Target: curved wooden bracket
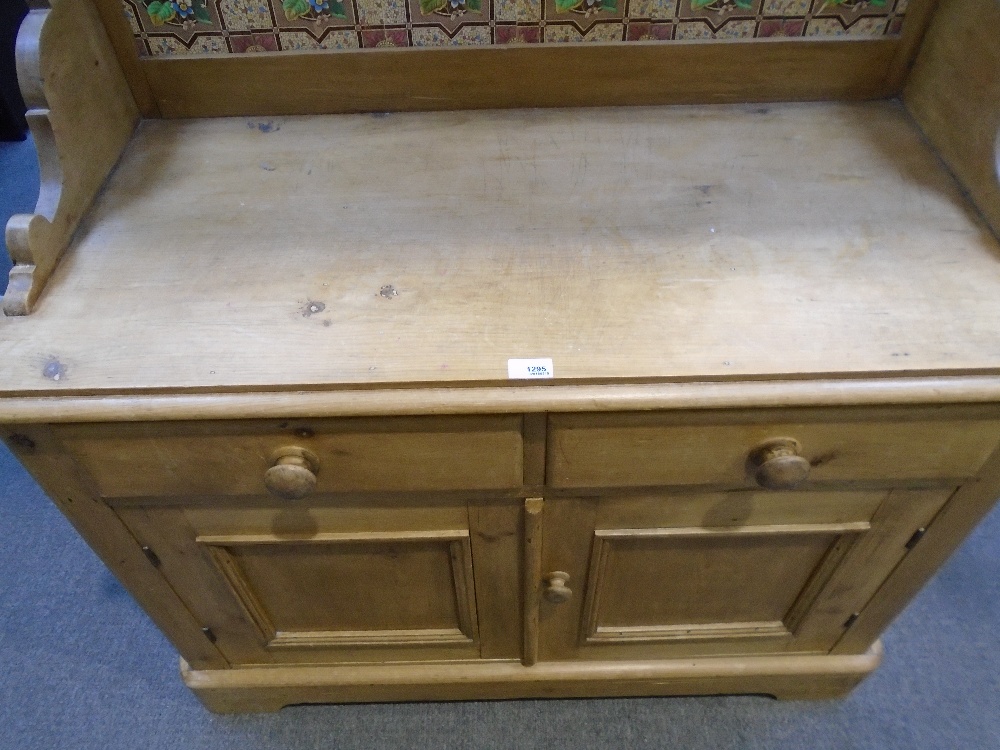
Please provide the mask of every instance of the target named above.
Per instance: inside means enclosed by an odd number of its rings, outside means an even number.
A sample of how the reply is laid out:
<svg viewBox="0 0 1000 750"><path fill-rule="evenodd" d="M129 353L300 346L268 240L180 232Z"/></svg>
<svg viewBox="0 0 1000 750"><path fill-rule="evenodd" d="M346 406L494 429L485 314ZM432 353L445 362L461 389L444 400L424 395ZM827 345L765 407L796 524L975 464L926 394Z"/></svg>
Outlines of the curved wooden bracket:
<svg viewBox="0 0 1000 750"><path fill-rule="evenodd" d="M19 82L28 110L27 117L39 156L41 187L34 213L13 216L7 224L5 239L14 265L1 308L6 315L28 314L98 191L120 156L139 119L139 113L96 10L85 0L53 0L51 10L32 9L23 22L17 40L16 56Z"/></svg>

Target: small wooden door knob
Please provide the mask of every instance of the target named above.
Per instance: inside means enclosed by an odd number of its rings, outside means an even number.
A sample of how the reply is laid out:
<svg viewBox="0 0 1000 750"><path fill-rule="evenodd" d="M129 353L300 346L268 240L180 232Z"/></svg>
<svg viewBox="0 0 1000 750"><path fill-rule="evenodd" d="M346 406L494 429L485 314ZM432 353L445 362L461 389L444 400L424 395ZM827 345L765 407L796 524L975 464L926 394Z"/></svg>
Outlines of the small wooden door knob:
<svg viewBox="0 0 1000 750"><path fill-rule="evenodd" d="M800 455L801 447L797 440L789 438L778 438L763 443L750 453L749 461L756 483L763 488L779 490L793 488L807 479L811 466L808 460Z"/></svg>
<svg viewBox="0 0 1000 750"><path fill-rule="evenodd" d="M572 596L572 590L566 585L570 579L570 575L562 571L554 571L545 577L546 586L543 591L543 595L547 601L557 604L567 602Z"/></svg>
<svg viewBox="0 0 1000 750"><path fill-rule="evenodd" d="M316 486L319 467L318 459L308 451L297 447L285 447L276 452L273 459L274 463L264 474L264 483L270 493L282 499L301 499L313 492Z"/></svg>

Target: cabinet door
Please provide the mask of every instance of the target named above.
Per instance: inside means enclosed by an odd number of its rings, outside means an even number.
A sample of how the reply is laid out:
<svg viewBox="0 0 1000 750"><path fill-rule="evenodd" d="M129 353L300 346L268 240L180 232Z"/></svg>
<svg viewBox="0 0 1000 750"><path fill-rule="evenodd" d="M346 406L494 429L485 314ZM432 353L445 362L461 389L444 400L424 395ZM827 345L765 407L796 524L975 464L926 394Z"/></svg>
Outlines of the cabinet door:
<svg viewBox="0 0 1000 750"><path fill-rule="evenodd" d="M552 659L654 658L693 655L829 651L840 637L851 614L860 610L907 551L906 544L916 530L930 522L952 490L883 491L739 492L547 500L544 513L543 589L557 604L542 597L540 657Z"/></svg>
<svg viewBox="0 0 1000 750"><path fill-rule="evenodd" d="M308 663L459 659L517 657L516 636L506 648L495 639L484 650L478 618L488 616L490 634L517 624L516 590L506 600L488 585L482 613L477 603L473 555L482 558L484 575L495 576L499 567L518 565L516 535L479 527L517 522L516 505L500 499L484 510L456 500L340 501L327 506L291 504L285 507L232 501L192 505L136 504L119 506L116 511L142 545L147 546L167 579L228 660L235 664Z"/></svg>

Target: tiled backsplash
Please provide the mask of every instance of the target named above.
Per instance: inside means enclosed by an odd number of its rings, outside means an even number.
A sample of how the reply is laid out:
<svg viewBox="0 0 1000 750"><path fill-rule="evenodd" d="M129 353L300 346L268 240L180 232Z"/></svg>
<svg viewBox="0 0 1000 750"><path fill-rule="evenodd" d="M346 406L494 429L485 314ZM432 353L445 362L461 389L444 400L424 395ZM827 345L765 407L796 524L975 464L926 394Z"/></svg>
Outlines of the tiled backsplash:
<svg viewBox="0 0 1000 750"><path fill-rule="evenodd" d="M132 27L139 55L235 53L325 49L342 50L363 47L529 44L592 41L609 42L707 40L788 37L811 38L896 36L900 31L908 0L123 0L124 11Z"/></svg>

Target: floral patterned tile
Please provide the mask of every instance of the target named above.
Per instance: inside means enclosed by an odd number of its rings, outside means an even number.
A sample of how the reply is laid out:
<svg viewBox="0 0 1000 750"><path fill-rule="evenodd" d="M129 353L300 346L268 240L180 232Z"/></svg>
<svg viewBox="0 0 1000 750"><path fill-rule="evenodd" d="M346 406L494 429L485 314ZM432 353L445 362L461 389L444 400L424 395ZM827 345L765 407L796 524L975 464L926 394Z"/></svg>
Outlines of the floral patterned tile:
<svg viewBox="0 0 1000 750"><path fill-rule="evenodd" d="M334 50L357 49L360 43L357 34L353 31L331 31L323 36L322 40L318 40L310 33L298 31L290 31L286 32L279 32L278 37L282 50L312 50L325 49Z"/></svg>
<svg viewBox="0 0 1000 750"><path fill-rule="evenodd" d="M627 26L626 33L626 41L666 41L673 38L674 30L674 25L671 23L652 23L632 22Z"/></svg>
<svg viewBox="0 0 1000 750"><path fill-rule="evenodd" d="M413 46L481 46L491 44L491 29L487 26L464 26L453 35L449 35L444 29L432 26L425 27L413 27L411 37Z"/></svg>
<svg viewBox="0 0 1000 750"><path fill-rule="evenodd" d="M221 35L204 35L194 38L188 45L173 36L164 36L150 37L148 41L151 54L155 56L204 54L215 54L229 52L225 38Z"/></svg>
<svg viewBox="0 0 1000 750"><path fill-rule="evenodd" d="M369 48L406 47L410 46L409 37L406 29L396 29L383 28L379 29L369 29L362 31L362 47Z"/></svg>
<svg viewBox="0 0 1000 750"><path fill-rule="evenodd" d="M132 31L134 36L140 35L142 30L139 21L138 21L135 9L128 5L125 5L123 10L126 18Z"/></svg>
<svg viewBox="0 0 1000 750"><path fill-rule="evenodd" d="M752 20L732 20L715 29L708 21L692 21L678 23L674 39L701 40L724 40L753 38L755 36L756 22Z"/></svg>
<svg viewBox="0 0 1000 750"><path fill-rule="evenodd" d="M230 45L233 52L246 53L268 52L279 51L277 36L273 33L248 33L246 34L234 34L230 35L229 40Z"/></svg>
<svg viewBox="0 0 1000 750"><path fill-rule="evenodd" d="M623 34L624 27L622 23L605 23L597 24L596 20L587 26L586 32L582 32L574 23L553 23L547 24L544 30L544 40L548 43L595 42L621 41Z"/></svg>
<svg viewBox="0 0 1000 750"><path fill-rule="evenodd" d="M259 29L270 29L275 26L270 7L265 0L220 0L218 5L220 15L226 28L231 31L247 31Z"/></svg>
<svg viewBox="0 0 1000 750"><path fill-rule="evenodd" d="M677 14L678 0L630 0L628 7L628 16L632 19L673 19Z"/></svg>
<svg viewBox="0 0 1000 750"><path fill-rule="evenodd" d="M806 21L803 19L768 19L760 22L757 31L757 37L764 38L797 37L803 36Z"/></svg>
<svg viewBox="0 0 1000 750"><path fill-rule="evenodd" d="M542 19L542 0L493 0L493 20L497 22L506 21L514 21L520 23L529 23L537 25Z"/></svg>
<svg viewBox="0 0 1000 750"><path fill-rule="evenodd" d="M679 14L679 18L706 18L713 25L721 25L725 20L736 17L752 17L756 18L760 11L761 0L681 0Z"/></svg>
<svg viewBox="0 0 1000 750"><path fill-rule="evenodd" d="M516 25L498 26L496 28L496 44L536 44L541 42L541 28L536 25L524 26Z"/></svg>
<svg viewBox="0 0 1000 750"><path fill-rule="evenodd" d="M544 36L545 42L556 42L585 41L584 37L590 38L589 31L599 22L611 20L621 20L624 16L625 0L546 0L544 8L545 18L552 21L546 25ZM621 38L622 27L620 22L617 27L619 42ZM607 30L597 30L598 35L608 36ZM578 34L579 38L574 37L574 29Z"/></svg>
<svg viewBox="0 0 1000 750"><path fill-rule="evenodd" d="M761 8L763 15L770 17L776 16L789 17L804 17L811 9L813 0L764 0Z"/></svg>
<svg viewBox="0 0 1000 750"><path fill-rule="evenodd" d="M140 56L246 53L421 46L551 44L583 42L670 42L676 40L701 40L797 38L894 37L901 33L909 0L120 0Z"/></svg>
<svg viewBox="0 0 1000 750"><path fill-rule="evenodd" d="M445 31L449 40L457 28L469 23L488 23L491 16L491 7L490 0L409 0L408 11L412 24L435 24L438 31ZM412 34L415 46L427 46L422 42L418 45L417 36L429 40L435 35L423 32L419 35ZM492 44L490 40L478 44Z"/></svg>
<svg viewBox="0 0 1000 750"><path fill-rule="evenodd" d="M837 37L868 38L884 36L886 31L886 19L882 17L859 18L849 26L845 26L841 19L814 18L809 22L806 32L806 36L813 37Z"/></svg>
<svg viewBox="0 0 1000 750"><path fill-rule="evenodd" d="M882 21L886 21L886 8L891 5L891 0L814 0L812 13L813 17L838 16L843 22L845 28L853 25L856 20L863 16L880 16Z"/></svg>

